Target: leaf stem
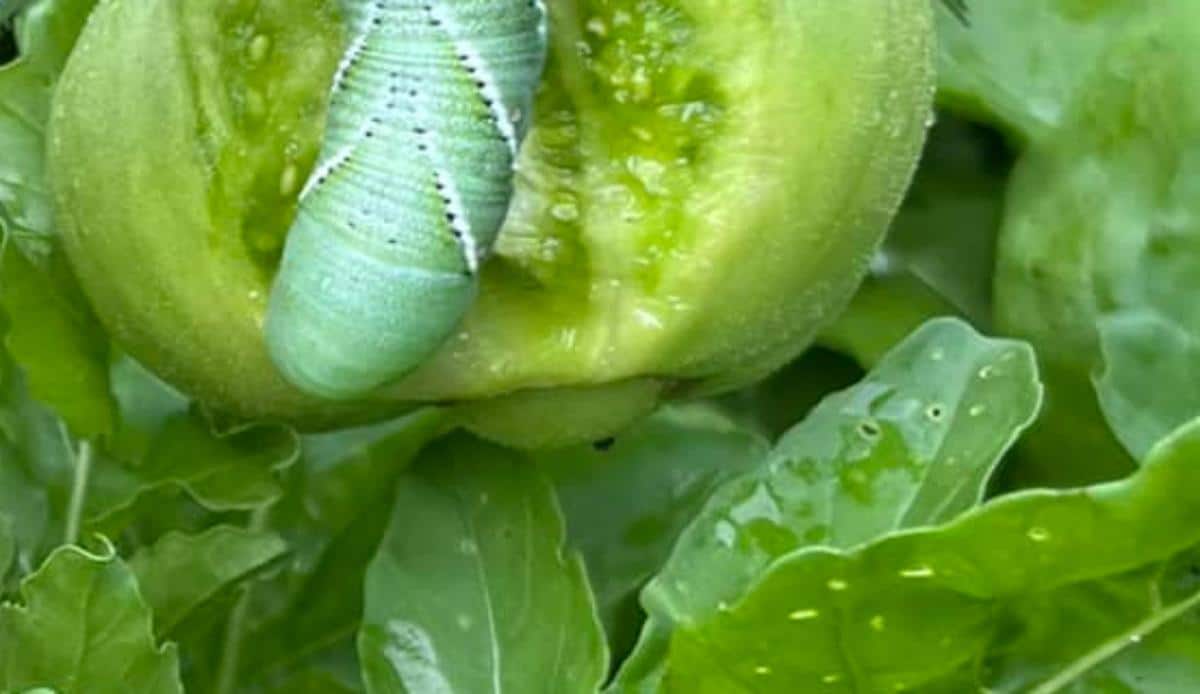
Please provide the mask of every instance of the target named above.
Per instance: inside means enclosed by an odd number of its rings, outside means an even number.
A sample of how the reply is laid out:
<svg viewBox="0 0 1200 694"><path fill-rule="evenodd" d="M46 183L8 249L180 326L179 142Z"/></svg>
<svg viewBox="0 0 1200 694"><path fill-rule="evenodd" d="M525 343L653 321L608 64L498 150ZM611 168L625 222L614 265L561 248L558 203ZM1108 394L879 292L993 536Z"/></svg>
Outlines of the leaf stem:
<svg viewBox="0 0 1200 694"><path fill-rule="evenodd" d="M1200 591L1148 617L1124 632L1101 644L1069 665L1065 669L1030 692L1030 694L1054 694L1075 683L1084 673L1116 655L1129 646L1137 643L1162 626L1200 605Z"/></svg>
<svg viewBox="0 0 1200 694"><path fill-rule="evenodd" d="M215 694L233 694L237 687L242 643L245 629L245 623L250 605L252 583L247 583L230 613L226 626L223 642L221 657L218 665ZM252 531L262 530L266 527L270 506L263 506L253 512L247 525L248 529Z"/></svg>
<svg viewBox="0 0 1200 694"><path fill-rule="evenodd" d="M87 495L89 481L94 454L92 443L88 441L81 441L75 454L75 462L72 488L68 504L67 516L65 522L64 543L70 545L77 544L81 527L83 511Z"/></svg>

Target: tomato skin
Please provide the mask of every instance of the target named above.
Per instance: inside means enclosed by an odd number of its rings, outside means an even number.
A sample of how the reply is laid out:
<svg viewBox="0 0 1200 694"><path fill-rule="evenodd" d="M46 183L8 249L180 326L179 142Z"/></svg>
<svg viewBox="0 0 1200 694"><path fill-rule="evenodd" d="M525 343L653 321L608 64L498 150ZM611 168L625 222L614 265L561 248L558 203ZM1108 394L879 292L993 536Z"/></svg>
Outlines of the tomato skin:
<svg viewBox="0 0 1200 694"><path fill-rule="evenodd" d="M283 420L314 429L373 419L424 403L460 403L469 426L511 443L548 444L602 435L668 398L717 392L752 382L798 354L851 297L911 178L924 137L933 91L931 8L925 0L881 0L869 3L679 0L567 0L551 3L551 57L516 174L517 196L483 279L480 298L455 336L417 373L358 402L334 403L303 395L286 384L267 359L261 326L273 272L299 189L320 145L327 91L344 39L332 0L267 2L251 18L229 0L201 10L181 0L101 5L78 44L56 95L49 159L66 246L85 291L119 343L161 376L212 407L243 418ZM530 416L545 420L534 436Z"/></svg>

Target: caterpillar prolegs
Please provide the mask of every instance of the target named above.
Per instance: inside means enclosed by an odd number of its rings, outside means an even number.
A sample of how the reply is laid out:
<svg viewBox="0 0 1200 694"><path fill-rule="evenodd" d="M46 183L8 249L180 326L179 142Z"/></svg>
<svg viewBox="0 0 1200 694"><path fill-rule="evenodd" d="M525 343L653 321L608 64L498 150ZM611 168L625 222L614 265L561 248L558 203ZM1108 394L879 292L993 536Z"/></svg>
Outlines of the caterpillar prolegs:
<svg viewBox="0 0 1200 694"><path fill-rule="evenodd" d="M268 349L276 365L296 387L329 398L353 398L403 376L427 359L455 330L477 294L477 274L507 213L512 194L514 163L532 111L532 99L545 62L547 19L542 0L342 0L350 41L334 77L323 148L303 191L269 300L265 327Z"/></svg>

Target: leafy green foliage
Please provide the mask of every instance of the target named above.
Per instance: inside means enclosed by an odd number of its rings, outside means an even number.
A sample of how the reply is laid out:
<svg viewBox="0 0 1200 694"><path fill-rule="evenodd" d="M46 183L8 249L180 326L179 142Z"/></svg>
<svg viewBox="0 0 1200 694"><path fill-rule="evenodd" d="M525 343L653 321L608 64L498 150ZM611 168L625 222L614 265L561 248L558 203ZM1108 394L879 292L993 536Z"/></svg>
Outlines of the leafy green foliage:
<svg viewBox="0 0 1200 694"><path fill-rule="evenodd" d="M549 481L516 454L464 438L452 438L431 448L399 485L392 522L367 575L365 617L358 645L369 692L497 691L594 692L604 678L607 652L580 556L563 552L566 527Z"/></svg>
<svg viewBox="0 0 1200 694"><path fill-rule="evenodd" d="M997 266L997 315L999 327L1033 341L1046 365L1053 405L1037 442L1041 449L1070 437L1082 462L1093 467L1093 477L1114 478L1127 470L1128 460L1140 460L1155 442L1200 412L1200 402L1187 384L1191 336L1197 324L1183 284L1195 270L1197 222L1190 162L1196 149L1200 106L1192 92L1178 86L1196 80L1200 67L1186 52L1196 41L1200 7L1188 2L1165 2L1142 6L1126 18L1124 31L1106 33L1105 50L1077 80L1073 101L1063 104L1060 135L1032 144L1013 175ZM1053 469L1061 452L1040 455L1039 467Z"/></svg>
<svg viewBox="0 0 1200 694"><path fill-rule="evenodd" d="M79 33L97 0L39 0L19 18L16 39L19 58L8 64L0 64L0 151L5 155L0 160L0 208L4 209L10 226L0 223L0 230L32 254L41 253L53 243L53 207L45 173L46 129L54 87Z"/></svg>
<svg viewBox="0 0 1200 694"><path fill-rule="evenodd" d="M273 419L244 422L191 399L115 346L112 334L142 325L99 325L62 250L59 206L48 194L45 127L58 79L94 0L36 0L0 8L16 17L0 34L0 609L0 692L25 693L372 694L515 691L641 693L1126 692L1151 694L1200 691L1200 391L1197 387L1200 169L1200 6L1190 0L945 0L934 4L941 36L939 110L911 188L854 299L838 314L821 315L820 345L748 389L648 412L660 398L710 392L707 368L577 387L444 403L389 420L393 405L371 412L377 424L303 435ZM664 181L703 201L704 243L731 242L725 217L753 210L768 172L802 158L786 180L811 181L830 135L781 102L769 112L694 113L679 134L709 127L704 147L655 140L673 111L654 110L655 128L635 132L640 104L602 105L609 86L636 98L639 74L604 73L604 90L562 79L578 57L605 68L613 55L578 55L580 44L669 57L690 24L773 6L656 0L638 5L644 25L597 24L554 6L581 34L560 34L556 79L540 108L559 117L531 135L539 162L522 185L567 187L517 210L524 222L565 213L563 190L604 191L611 209L642 210L648 230L675 224L648 193L632 208L619 195L662 145L679 156L723 157L721 119L737 117L739 137L797 122L779 151L737 150L751 178L739 181ZM563 319L585 281L536 260L551 251L605 272L615 258L581 252L559 218L554 237L501 237L525 263L494 264L519 293L569 288L464 347L473 354L520 322ZM686 315L690 331L656 352L587 350L603 363L663 361L747 320L720 262L687 275L721 288L720 303ZM543 345L452 371L456 392L485 392L520 369L561 368L572 335L553 333ZM219 313L171 334L200 372L224 369L193 333L221 333L243 304L270 279L249 264ZM279 186L279 141L253 140L268 176L231 165L238 152L212 150L224 195L253 177L254 196L218 210L226 221ZM523 452L453 431L458 426L544 444L609 428L636 399L646 415L611 439ZM805 35L811 90L842 100L845 74L821 77L819 65L860 65L830 37ZM253 46L242 2L187 15L217 46ZM716 98L709 83L662 60L648 84L697 99ZM197 128L254 128L251 100L207 108L222 119L172 123L190 138ZM781 345L814 324L784 304L754 304L776 320ZM787 76L746 70L723 87L779 96ZM892 120L867 118L888 103L880 96L834 110L864 114L862 132L878 141ZM598 233L625 224L595 195L576 201ZM783 358L764 344L729 383L767 372ZM602 152L618 173L617 187L578 164L579 152ZM171 257L181 277L221 237L195 233L193 252ZM772 270L809 278L822 255L796 255ZM664 331L597 309L603 331ZM156 321L184 308L149 285ZM188 165L137 174L142 182L211 169ZM808 245L840 242L839 230L795 231ZM770 211L814 223L803 206L773 199ZM247 57L236 49L217 72L241 78ZM254 356L235 364L247 387L258 381ZM155 45L179 60L174 34L158 33ZM878 164L869 157L840 164L861 173ZM274 0L254 5L268 15L292 6ZM276 105L311 98L301 90L278 96ZM715 257L754 258L735 244ZM802 12L835 12L837 4L810 3ZM275 90L313 77L290 72ZM766 242L753 251L791 258ZM824 292L806 279L792 290ZM103 46L125 60L129 46Z"/></svg>
<svg viewBox="0 0 1200 694"><path fill-rule="evenodd" d="M640 625L641 613L636 603L636 593L665 561L677 537L716 487L753 466L767 454L768 443L705 405L669 408L611 441L536 454L535 463L551 478L567 519L569 540L583 555L601 615L615 650L627 652Z"/></svg>
<svg viewBox="0 0 1200 694"><path fill-rule="evenodd" d="M788 433L759 467L720 488L680 538L670 559L641 596L651 619L623 677L625 687L659 669L646 664L662 657L668 625L698 622L728 607L775 559L806 546L850 547L893 531L943 522L978 503L998 459L1036 414L1042 397L1031 350L1020 344L983 339L962 322L947 319L930 323L895 348L859 385L827 398L800 424Z"/></svg>
<svg viewBox="0 0 1200 694"><path fill-rule="evenodd" d="M107 376L108 342L78 289L54 234L53 211L43 156L53 88L95 0L43 0L22 15L16 35L20 58L0 68L0 208L0 308L8 316L9 328L5 338L9 354L26 370L31 391L40 399L54 406L74 432L86 438L112 432L114 414Z"/></svg>
<svg viewBox="0 0 1200 694"><path fill-rule="evenodd" d="M1139 473L1125 481L1068 493L1031 491L1000 499L941 527L887 536L847 553L823 547L789 554L771 565L759 581L726 611L685 626L672 642L667 690L695 692L761 691L749 681L768 680L773 691L801 691L827 684L835 691L960 691L1003 686L1002 691L1029 691L1028 686L1040 682L1043 691L1058 691L1069 685L1104 681L1106 674L1092 669L1157 632L1200 602L1195 587L1164 597L1161 588L1131 605L1122 605L1098 625L1072 621L1087 599L1108 590L1128 593L1128 583L1159 586L1159 576L1128 574L1155 567L1200 541L1200 506L1173 493L1200 484L1200 426L1191 426L1159 447ZM1038 649L1038 631L1070 624L1070 637L1047 652ZM770 647L787 641L807 644L799 653Z"/></svg>
<svg viewBox="0 0 1200 694"><path fill-rule="evenodd" d="M1097 0L1079 3L1075 0L1013 0L999 3L980 0L969 5L969 23L947 10L939 18L939 36L942 42L939 59L940 101L963 113L989 121L1023 141L1041 140L1060 126L1080 86L1104 53L1111 38L1120 35L1124 27L1156 4L1153 0Z"/></svg>
<svg viewBox="0 0 1200 694"><path fill-rule="evenodd" d="M156 646L150 609L140 595L134 575L117 557L92 555L72 546L57 550L40 570L22 583L23 604L0 605L0 686L7 691L22 691L37 687L49 687L66 694L91 692L115 694L132 690L151 694L181 692L175 648Z"/></svg>
<svg viewBox="0 0 1200 694"><path fill-rule="evenodd" d="M139 551L129 562L145 598L155 615L157 628L160 633L168 633L193 610L212 597L219 590L264 566L284 553L286 546L279 537L271 533L250 531L228 526L216 526L200 535L167 534L151 546Z"/></svg>
<svg viewBox="0 0 1200 694"><path fill-rule="evenodd" d="M6 342L9 353L24 368L32 393L39 399L54 406L73 431L84 438L112 433L116 409L110 392L107 345L104 335L75 286L61 254L55 253L44 260L47 268L39 269L14 247L4 250L0 267L0 307L10 319Z"/></svg>

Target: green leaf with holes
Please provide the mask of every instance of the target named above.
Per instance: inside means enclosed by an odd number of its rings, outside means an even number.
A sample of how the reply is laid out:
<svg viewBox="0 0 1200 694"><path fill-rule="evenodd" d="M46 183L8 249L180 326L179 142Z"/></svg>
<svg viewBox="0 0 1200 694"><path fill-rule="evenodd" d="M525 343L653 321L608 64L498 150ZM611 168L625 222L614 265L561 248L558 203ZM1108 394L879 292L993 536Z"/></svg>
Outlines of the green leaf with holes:
<svg viewBox="0 0 1200 694"><path fill-rule="evenodd" d="M778 559L743 596L720 611L685 622L673 635L666 678L667 690L694 693L829 691L1010 692L1111 691L1115 682L1196 682L1196 608L1200 603L1195 547L1200 541L1200 505L1178 492L1200 487L1200 422L1192 423L1157 447L1142 470L1128 480L1069 491L1030 491L1003 497L941 526L893 534L851 550L817 547L798 550ZM804 643L804 648L778 649L780 643ZM1173 691L1140 685L1131 691ZM1155 661L1171 655L1163 667Z"/></svg>
<svg viewBox="0 0 1200 694"><path fill-rule="evenodd" d="M705 620L733 602L780 556L807 546L852 547L896 531L941 523L978 504L997 462L1037 413L1042 395L1032 351L1023 343L983 337L957 319L937 319L926 324L886 355L862 383L825 399L805 420L787 433L761 467L721 487L680 538L668 563L643 592L642 601L651 619L620 683L627 688L654 675L646 675L660 662L670 625Z"/></svg>

